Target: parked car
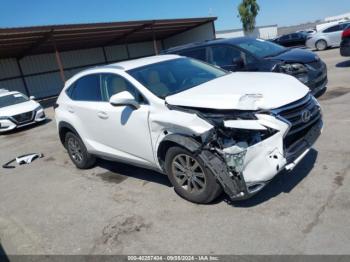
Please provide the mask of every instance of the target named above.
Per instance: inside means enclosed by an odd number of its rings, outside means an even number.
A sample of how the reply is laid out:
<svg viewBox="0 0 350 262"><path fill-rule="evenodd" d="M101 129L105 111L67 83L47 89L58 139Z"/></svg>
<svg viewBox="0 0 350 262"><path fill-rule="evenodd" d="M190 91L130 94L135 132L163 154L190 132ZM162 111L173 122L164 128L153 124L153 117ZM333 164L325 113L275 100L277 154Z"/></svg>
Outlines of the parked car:
<svg viewBox="0 0 350 262"><path fill-rule="evenodd" d="M317 32L316 29L309 29L305 30L300 30L296 32L298 33L302 32L300 33L306 33L307 35L311 35L316 33Z"/></svg>
<svg viewBox="0 0 350 262"><path fill-rule="evenodd" d="M293 77L284 74L266 73L247 73L243 72L231 73L197 60L175 55L165 55L145 58L89 69L79 73L67 81L55 105L55 111L59 137L76 167L83 169L92 167L97 157L124 162L152 169L167 174L177 193L187 200L198 203L208 203L215 199L223 190L233 199L240 199L249 197L261 190L277 174L284 169L292 170L306 154L321 132L322 120L320 105L310 93L307 87ZM281 86L285 87L281 93Z"/></svg>
<svg viewBox="0 0 350 262"><path fill-rule="evenodd" d="M44 111L41 105L35 101L34 102L34 97L29 98L23 94L19 92L0 89L0 133L8 131L21 127L33 124L44 121L46 118Z"/></svg>
<svg viewBox="0 0 350 262"><path fill-rule="evenodd" d="M327 27L316 33L307 37L306 46L311 49L315 49L315 48L320 51L327 49L329 47L339 47L341 42L341 38L343 30L349 25L350 25L350 21L345 23L341 23Z"/></svg>
<svg viewBox="0 0 350 262"><path fill-rule="evenodd" d="M283 35L275 39L274 38L274 42L280 45L287 47L292 47L305 46L306 39L307 37L307 33L301 32L297 32L299 33L295 33Z"/></svg>
<svg viewBox="0 0 350 262"><path fill-rule="evenodd" d="M299 49L288 49L277 44L259 39L244 37L239 38L223 39L214 40L198 43L194 43L169 49L164 52L182 55L202 60L230 71L249 71L276 72L289 74L294 76L310 88L312 94L317 95L321 94L325 89L328 81L327 76L327 69L326 65L317 55L310 51ZM283 85L280 90L283 91Z"/></svg>
<svg viewBox="0 0 350 262"><path fill-rule="evenodd" d="M340 51L341 55L346 57L349 56L350 56L350 25L348 25L345 29L342 34L342 39L340 47Z"/></svg>

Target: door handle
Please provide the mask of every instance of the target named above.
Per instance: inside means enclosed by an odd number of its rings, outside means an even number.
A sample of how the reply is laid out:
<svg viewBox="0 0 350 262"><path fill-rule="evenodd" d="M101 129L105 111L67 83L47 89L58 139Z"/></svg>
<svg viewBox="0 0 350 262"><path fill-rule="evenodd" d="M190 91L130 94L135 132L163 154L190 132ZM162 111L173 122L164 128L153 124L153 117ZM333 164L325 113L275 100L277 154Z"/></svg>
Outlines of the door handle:
<svg viewBox="0 0 350 262"><path fill-rule="evenodd" d="M101 111L97 113L97 116L102 119L108 119L109 117L107 113L102 111Z"/></svg>

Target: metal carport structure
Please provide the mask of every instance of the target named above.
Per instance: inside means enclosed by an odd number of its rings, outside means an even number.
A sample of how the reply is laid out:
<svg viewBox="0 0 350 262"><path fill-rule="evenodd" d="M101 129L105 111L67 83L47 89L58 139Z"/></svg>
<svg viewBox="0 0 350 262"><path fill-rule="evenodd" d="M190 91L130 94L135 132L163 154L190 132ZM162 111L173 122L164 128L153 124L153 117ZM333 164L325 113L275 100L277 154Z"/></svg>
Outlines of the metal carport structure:
<svg viewBox="0 0 350 262"><path fill-rule="evenodd" d="M151 20L120 22L81 24L39 26L16 28L0 28L0 88L18 91L41 98L49 97L57 95L62 87L65 80L77 72L88 67L157 54L161 49L196 41L201 41L215 38L214 17L156 20Z"/></svg>

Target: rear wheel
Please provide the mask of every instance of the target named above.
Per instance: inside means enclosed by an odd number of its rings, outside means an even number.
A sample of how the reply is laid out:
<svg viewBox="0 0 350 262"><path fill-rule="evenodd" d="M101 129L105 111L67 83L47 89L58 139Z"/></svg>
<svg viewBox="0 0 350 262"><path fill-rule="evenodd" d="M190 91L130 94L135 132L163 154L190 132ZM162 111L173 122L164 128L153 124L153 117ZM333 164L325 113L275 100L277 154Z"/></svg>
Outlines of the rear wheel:
<svg viewBox="0 0 350 262"><path fill-rule="evenodd" d="M324 40L318 40L316 43L316 49L320 51L322 51L326 49L327 49L328 46L326 41Z"/></svg>
<svg viewBox="0 0 350 262"><path fill-rule="evenodd" d="M209 203L219 196L222 192L221 186L217 182L215 177L210 170L206 168L203 162L199 157L194 155L186 149L179 147L171 147L166 154L165 165L167 174L175 190L179 195L188 200L195 203Z"/></svg>
<svg viewBox="0 0 350 262"><path fill-rule="evenodd" d="M93 155L92 155L88 153L86 148L84 144L80 138L75 134L71 132L68 132L65 137L65 146L72 161L78 169L86 169L90 168L95 165L96 159Z"/></svg>

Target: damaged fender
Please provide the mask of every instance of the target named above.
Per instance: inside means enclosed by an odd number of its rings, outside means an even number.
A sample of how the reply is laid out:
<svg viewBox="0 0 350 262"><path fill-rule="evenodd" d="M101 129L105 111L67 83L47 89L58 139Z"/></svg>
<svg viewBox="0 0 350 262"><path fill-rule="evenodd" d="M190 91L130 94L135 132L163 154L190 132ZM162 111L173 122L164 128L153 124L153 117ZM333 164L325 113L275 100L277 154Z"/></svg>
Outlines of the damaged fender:
<svg viewBox="0 0 350 262"><path fill-rule="evenodd" d="M233 174L229 169L225 161L216 151L206 147L204 141L208 141L213 134L214 126L205 120L194 114L172 110L165 113L163 112L158 114L156 113L150 115L150 124L152 140L155 156L158 160L158 150L161 144L165 142L173 142L185 148L202 159L205 164L205 168L207 168L214 174L226 193L232 198L236 198L245 195L246 189L243 177L240 173ZM159 167L162 168L160 162L158 161Z"/></svg>

